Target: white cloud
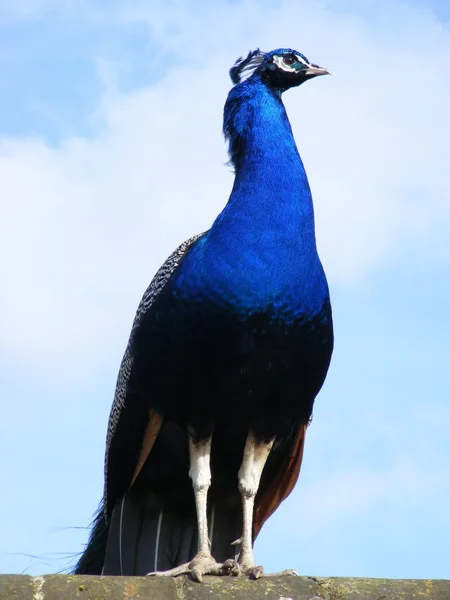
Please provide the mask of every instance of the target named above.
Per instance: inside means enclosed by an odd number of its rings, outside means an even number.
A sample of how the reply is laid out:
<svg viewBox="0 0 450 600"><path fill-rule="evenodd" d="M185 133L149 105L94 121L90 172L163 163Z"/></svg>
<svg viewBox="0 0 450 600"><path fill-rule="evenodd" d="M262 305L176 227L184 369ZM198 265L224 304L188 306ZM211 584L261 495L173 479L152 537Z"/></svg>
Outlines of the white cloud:
<svg viewBox="0 0 450 600"><path fill-rule="evenodd" d="M285 2L275 9L251 2L217 6L194 12L172 3L156 13L145 3L117 3L108 18L124 25L137 21L148 24L153 42L185 64L171 69L156 85L121 94L108 77L96 118L103 125L92 140L69 138L53 149L40 139L0 139L0 175L2 187L0 230L3 277L7 291L0 301L1 327L10 352L41 369L53 361L90 363L93 370L112 344L123 347L140 295L164 258L184 237L207 228L226 201L232 184L220 131L222 108L229 85L227 71L236 57L257 46L268 49L282 45L292 46L331 69L334 77L315 81L286 94L285 102L312 186L316 206L318 243L332 284L355 284L382 264L403 260L449 261L450 253L447 231L450 224L448 155L450 135L450 84L443 75L450 64L450 33L428 11L409 5L380 7L377 20L331 10L315 3ZM233 36L218 35L224 23L233 30ZM23 7L46 7L44 3L23 3ZM86 4L88 16L94 14L95 4Z"/></svg>

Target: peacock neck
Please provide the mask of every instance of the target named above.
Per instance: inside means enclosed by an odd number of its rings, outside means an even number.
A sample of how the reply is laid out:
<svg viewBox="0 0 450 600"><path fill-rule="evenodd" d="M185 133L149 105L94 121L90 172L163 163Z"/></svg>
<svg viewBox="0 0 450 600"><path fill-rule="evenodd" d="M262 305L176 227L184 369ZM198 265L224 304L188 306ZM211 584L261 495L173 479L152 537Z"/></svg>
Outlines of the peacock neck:
<svg viewBox="0 0 450 600"><path fill-rule="evenodd" d="M278 247L278 252L282 253L284 246L296 246L299 251L315 252L314 214L311 194L305 170L297 149L288 118L280 95L269 89L259 81L248 81L232 89L225 106L224 131L230 141L230 156L236 172L232 193L226 206L213 225L212 232L225 228L230 236L234 231L242 239L242 231L264 236L266 245L272 243Z"/></svg>

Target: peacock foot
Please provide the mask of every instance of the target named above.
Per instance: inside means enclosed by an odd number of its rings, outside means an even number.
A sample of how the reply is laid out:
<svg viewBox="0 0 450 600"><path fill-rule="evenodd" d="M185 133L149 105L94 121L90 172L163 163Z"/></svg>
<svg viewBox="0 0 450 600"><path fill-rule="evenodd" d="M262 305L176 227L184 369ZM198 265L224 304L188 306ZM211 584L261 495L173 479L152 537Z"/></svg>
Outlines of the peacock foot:
<svg viewBox="0 0 450 600"><path fill-rule="evenodd" d="M264 573L264 568L260 565L258 566L251 566L245 567L246 566L241 566L240 565L241 573L251 579L255 580L261 578Z"/></svg>
<svg viewBox="0 0 450 600"><path fill-rule="evenodd" d="M252 555L242 557L242 554L232 571L232 574L238 576L243 575L255 580L260 578L263 574L264 570L262 566L256 566L253 559Z"/></svg>
<svg viewBox="0 0 450 600"><path fill-rule="evenodd" d="M229 575L236 567L237 562L231 559L219 564L209 553L205 553L199 552L190 562L166 571L159 571L148 573L147 576L162 576L175 577L184 574L188 574L194 580L198 582L202 582L203 576L206 575L217 575L215 576Z"/></svg>
<svg viewBox="0 0 450 600"><path fill-rule="evenodd" d="M280 572L270 573L264 573L264 570L262 566L257 566L249 564L241 563L237 563L236 567L232 567L231 574L238 576L243 575L255 580L261 578L264 574L264 577L273 577L290 575L291 576L298 576L298 572L293 569L288 569Z"/></svg>
<svg viewBox="0 0 450 600"><path fill-rule="evenodd" d="M253 557L253 553L246 553L240 556L239 559L231 569L231 574L234 575L239 576L243 575L255 580L260 578L264 575L266 577L272 577L289 575L294 576L298 576L298 572L293 569L288 569L281 572L269 573L265 574L262 566L256 566Z"/></svg>

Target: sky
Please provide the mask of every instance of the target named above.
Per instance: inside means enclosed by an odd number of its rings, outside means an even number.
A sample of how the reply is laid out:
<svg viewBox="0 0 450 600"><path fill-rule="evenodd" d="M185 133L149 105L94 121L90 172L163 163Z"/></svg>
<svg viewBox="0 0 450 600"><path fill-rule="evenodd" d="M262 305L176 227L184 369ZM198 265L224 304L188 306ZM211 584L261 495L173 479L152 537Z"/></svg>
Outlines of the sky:
<svg viewBox="0 0 450 600"><path fill-rule="evenodd" d="M117 375L137 305L155 271L179 242L208 228L227 201L233 181L221 132L223 104L231 84L227 72L237 58L256 48L292 47L333 73L284 94L284 100L313 191L319 252L329 280L333 304L336 344L328 379L316 401L313 422L308 431L302 472L295 490L265 526L255 545L256 559L268 572L295 567L303 575L420 578L450 578L450 197L450 7L443 1L273 0L158 1L150 0L0 0L0 407L0 573L44 574L70 569L87 539L89 523L102 495L105 433Z"/></svg>

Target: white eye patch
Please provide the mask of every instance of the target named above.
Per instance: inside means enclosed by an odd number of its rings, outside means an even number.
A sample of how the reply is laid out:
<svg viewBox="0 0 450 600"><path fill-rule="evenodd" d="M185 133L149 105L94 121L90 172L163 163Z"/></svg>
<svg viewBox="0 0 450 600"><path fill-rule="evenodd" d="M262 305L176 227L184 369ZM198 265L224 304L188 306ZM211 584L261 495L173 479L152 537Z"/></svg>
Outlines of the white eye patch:
<svg viewBox="0 0 450 600"><path fill-rule="evenodd" d="M286 72L295 72L296 70L295 63L292 65L287 65L284 61L284 57L279 55L275 55L273 58L273 62L275 63L278 68ZM309 66L309 63L302 58L301 56L297 55L295 55L298 62L299 62L306 66Z"/></svg>
<svg viewBox="0 0 450 600"><path fill-rule="evenodd" d="M295 62L294 65L288 65L284 62L283 57L283 56L276 55L273 57L273 61L278 68L286 72L295 72Z"/></svg>

